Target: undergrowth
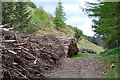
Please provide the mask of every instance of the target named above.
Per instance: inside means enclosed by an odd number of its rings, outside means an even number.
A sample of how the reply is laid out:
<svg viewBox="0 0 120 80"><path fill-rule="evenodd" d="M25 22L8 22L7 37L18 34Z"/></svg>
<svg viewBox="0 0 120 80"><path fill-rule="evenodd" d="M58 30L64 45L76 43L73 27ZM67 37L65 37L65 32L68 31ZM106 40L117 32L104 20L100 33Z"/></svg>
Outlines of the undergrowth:
<svg viewBox="0 0 120 80"><path fill-rule="evenodd" d="M119 77L120 79L120 76L118 76L118 71L120 67L120 65L117 64L120 64L119 60L120 54L119 56L120 52L120 48L115 48L113 49L107 50L103 52L100 53L101 60L103 63L104 64L107 66L109 66L110 70L105 73L104 76L107 78L118 78ZM111 65L114 64L114 65L112 68Z"/></svg>
<svg viewBox="0 0 120 80"><path fill-rule="evenodd" d="M106 71L103 75L103 76L107 78L120 78L120 75L118 74L120 71L120 59L119 61L120 54L119 56L120 52L120 48L116 48L112 49L106 50L105 51L100 53L99 58L99 59L102 63L103 64L108 67L107 73ZM97 54L84 53L80 53L71 57L72 58L78 58L87 57L94 56ZM114 64L114 66L110 66L113 64Z"/></svg>
<svg viewBox="0 0 120 80"><path fill-rule="evenodd" d="M79 53L76 55L74 55L70 58L77 58L86 57L95 56L97 54L85 53Z"/></svg>

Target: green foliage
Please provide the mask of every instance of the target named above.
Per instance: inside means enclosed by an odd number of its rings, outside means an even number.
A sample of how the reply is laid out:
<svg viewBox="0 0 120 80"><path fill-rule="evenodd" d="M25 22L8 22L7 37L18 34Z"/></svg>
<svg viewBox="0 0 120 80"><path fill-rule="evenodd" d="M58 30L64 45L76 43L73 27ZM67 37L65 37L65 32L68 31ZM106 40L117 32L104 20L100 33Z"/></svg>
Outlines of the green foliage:
<svg viewBox="0 0 120 80"><path fill-rule="evenodd" d="M118 73L117 75L118 71L117 67L116 67L114 68L112 69L114 70L108 71L105 75L105 77L110 78L119 78L117 77Z"/></svg>
<svg viewBox="0 0 120 80"><path fill-rule="evenodd" d="M33 8L34 8L35 10L36 6L34 3L30 2L28 2L28 5Z"/></svg>
<svg viewBox="0 0 120 80"><path fill-rule="evenodd" d="M99 46L100 46L104 47L104 43L102 39L101 38L97 36L98 37L94 36L87 36L87 39L91 42Z"/></svg>
<svg viewBox="0 0 120 80"><path fill-rule="evenodd" d="M58 5L56 8L55 14L54 23L56 24L56 28L60 28L63 27L61 28L65 27L65 22L64 24L65 19L64 15L65 17L65 13L63 11L63 7L61 2L59 0Z"/></svg>
<svg viewBox="0 0 120 80"><path fill-rule="evenodd" d="M0 25L2 22L2 2L0 0Z"/></svg>
<svg viewBox="0 0 120 80"><path fill-rule="evenodd" d="M48 19L48 14L42 9L44 8L37 8L36 10L35 8L34 14L32 16L33 20L39 23L41 23L47 19Z"/></svg>
<svg viewBox="0 0 120 80"><path fill-rule="evenodd" d="M70 58L77 58L86 57L95 56L96 54L84 53L79 53L76 55L74 55Z"/></svg>
<svg viewBox="0 0 120 80"><path fill-rule="evenodd" d="M100 54L105 56L112 55L118 55L119 52L120 54L120 48L115 48L113 49L107 50L103 52L100 53Z"/></svg>
<svg viewBox="0 0 120 80"><path fill-rule="evenodd" d="M15 17L14 18L16 19L14 19L16 23L14 24L16 24L16 28L21 31L25 29L24 28L28 27L30 22L30 12L27 11L27 4L26 3L18 2L15 4L16 6L15 5L16 9L15 8L14 13Z"/></svg>
<svg viewBox="0 0 120 80"><path fill-rule="evenodd" d="M39 25L40 26L41 25L35 22L36 21L32 21L29 23L29 27L22 28L24 29L21 31L27 34L32 34L40 29Z"/></svg>
<svg viewBox="0 0 120 80"><path fill-rule="evenodd" d="M120 50L120 48L115 48L113 49L107 50L103 52L100 53L101 58L103 62L105 65L110 67L114 62L115 66L115 67L110 70L111 71L106 72L105 77L110 78L117 78L118 76L118 68L120 68L120 67L119 63L120 65L119 60L120 54L119 56Z"/></svg>
<svg viewBox="0 0 120 80"><path fill-rule="evenodd" d="M92 42L97 45L97 40L94 36Z"/></svg>
<svg viewBox="0 0 120 80"><path fill-rule="evenodd" d="M113 2L115 3L111 2L103 2L99 3L88 3L89 5L87 9L84 9L84 10L88 15L89 16L93 18L93 23L95 24L91 27L93 27L95 32L101 36L105 43L107 48L112 48L119 47L120 45L120 35L119 37L120 31L120 22L119 24L120 16L119 12L120 8L120 2Z"/></svg>
<svg viewBox="0 0 120 80"><path fill-rule="evenodd" d="M31 13L29 12L28 12L27 8L28 4L27 2L8 2L10 3L6 2L3 2L2 5L2 24L8 24L9 23L13 25L15 29L22 32L29 33L36 31L35 30L34 31L35 27L30 25L32 25ZM31 28L31 32L29 31ZM30 32L25 32L28 31Z"/></svg>
<svg viewBox="0 0 120 80"><path fill-rule="evenodd" d="M75 26L73 30L75 31L74 37L78 40L77 41L82 37L80 36L83 36L82 30L81 30L76 27Z"/></svg>
<svg viewBox="0 0 120 80"><path fill-rule="evenodd" d="M87 38L87 36L83 34L82 30L81 30L76 27L70 26L72 25L67 25L68 27L72 29L75 33L74 36L76 39L81 39L79 38L84 37L86 40Z"/></svg>
<svg viewBox="0 0 120 80"><path fill-rule="evenodd" d="M52 26L52 23L50 22L53 22L53 18L52 15L48 14L42 7L40 8L36 8L32 16L33 21L34 21L39 24L42 26L40 27L47 28L48 28Z"/></svg>
<svg viewBox="0 0 120 80"><path fill-rule="evenodd" d="M100 53L100 55L101 57L106 59L106 62L104 62L105 64L110 65L113 63L116 63L117 66L118 62L118 57L120 57L119 55L120 51L120 48L113 48L115 49L105 50L105 51Z"/></svg>
<svg viewBox="0 0 120 80"><path fill-rule="evenodd" d="M13 17L14 16L13 13L14 15L13 11L14 12L13 8L15 7L14 4L16 3L8 2L10 3L2 2L2 24L11 23L15 22L13 21Z"/></svg>

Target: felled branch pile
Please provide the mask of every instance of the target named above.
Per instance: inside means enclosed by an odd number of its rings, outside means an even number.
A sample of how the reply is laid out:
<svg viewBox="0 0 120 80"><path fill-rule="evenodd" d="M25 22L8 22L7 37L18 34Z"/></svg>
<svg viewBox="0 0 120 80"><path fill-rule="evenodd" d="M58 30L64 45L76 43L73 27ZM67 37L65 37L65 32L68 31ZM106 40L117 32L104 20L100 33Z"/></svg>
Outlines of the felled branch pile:
<svg viewBox="0 0 120 80"><path fill-rule="evenodd" d="M47 70L53 69L54 67L59 65L60 64L59 61L60 59L65 57L66 56L65 51L70 52L69 49L69 45L71 45L71 42L68 46L67 50L65 50L65 46L63 44L65 43L62 43L61 39L57 38L54 36L48 36L34 37L26 35L20 33L16 33L10 25L0 25L0 29L2 29L2 59L3 75L4 79L6 77L10 79L17 78L23 78L27 79L36 78L41 78L45 76L42 73Z"/></svg>
<svg viewBox="0 0 120 80"><path fill-rule="evenodd" d="M86 53L97 54L97 52L96 52L91 49L88 49L83 48L79 49L79 52L82 53Z"/></svg>
<svg viewBox="0 0 120 80"><path fill-rule="evenodd" d="M77 42L75 38L59 38L60 40L63 44L61 45L64 45L64 50L67 57L70 57L77 54L79 51L78 47L77 46Z"/></svg>

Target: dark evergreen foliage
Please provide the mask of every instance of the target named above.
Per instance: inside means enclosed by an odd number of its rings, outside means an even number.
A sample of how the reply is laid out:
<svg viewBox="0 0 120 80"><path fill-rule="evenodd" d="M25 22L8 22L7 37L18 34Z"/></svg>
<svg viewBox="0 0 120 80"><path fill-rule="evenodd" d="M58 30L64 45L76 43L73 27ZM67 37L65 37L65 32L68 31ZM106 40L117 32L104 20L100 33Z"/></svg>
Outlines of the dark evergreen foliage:
<svg viewBox="0 0 120 80"><path fill-rule="evenodd" d="M2 4L2 24L12 24L16 30L27 33L31 33L35 31L37 29L35 27L36 25L33 26L34 23L31 18L31 13L27 10L28 6L29 5L27 4L31 2L4 2Z"/></svg>
<svg viewBox="0 0 120 80"><path fill-rule="evenodd" d="M77 41L83 36L83 34L82 30L81 30L76 27L74 27L75 35L74 33L74 37L78 40Z"/></svg>
<svg viewBox="0 0 120 80"><path fill-rule="evenodd" d="M61 28L65 27L65 22L64 24L65 18L65 13L64 13L62 4L59 0L58 5L56 8L55 14L54 23L55 23L57 28L60 27L58 28L63 27Z"/></svg>
<svg viewBox="0 0 120 80"><path fill-rule="evenodd" d="M94 32L97 32L95 33L101 36L104 41L106 45L107 48L112 48L119 47L120 45L120 35L119 37L120 31L120 23L119 25L120 15L119 13L120 9L119 11L120 7L120 2L103 2L99 3L88 3L89 5L87 9L84 9L84 10L88 15L89 16L93 18L93 21L94 25L92 27L94 28Z"/></svg>

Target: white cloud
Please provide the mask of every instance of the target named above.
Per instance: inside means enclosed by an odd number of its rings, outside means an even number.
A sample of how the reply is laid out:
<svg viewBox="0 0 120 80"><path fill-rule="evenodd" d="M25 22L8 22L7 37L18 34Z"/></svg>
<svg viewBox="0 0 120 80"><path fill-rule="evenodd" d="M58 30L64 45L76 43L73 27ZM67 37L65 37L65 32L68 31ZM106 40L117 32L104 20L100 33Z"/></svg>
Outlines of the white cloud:
<svg viewBox="0 0 120 80"><path fill-rule="evenodd" d="M46 5L45 7L44 5L44 10L47 11L47 12L52 14L53 16L54 14L54 13L56 6L54 5Z"/></svg>
<svg viewBox="0 0 120 80"><path fill-rule="evenodd" d="M79 3L63 3L64 10L67 12L75 12L80 10Z"/></svg>
<svg viewBox="0 0 120 80"><path fill-rule="evenodd" d="M92 20L88 18L88 16L82 12L81 7L80 9L80 4L78 3L66 3L64 4L63 5L64 9L66 14L70 16L66 18L68 19L65 21L65 22L70 25L77 27L82 30L85 35L92 36L94 35L94 31L93 33L91 26L92 24ZM85 2L81 0L81 4L82 4Z"/></svg>
<svg viewBox="0 0 120 80"><path fill-rule="evenodd" d="M65 22L68 24L73 25L77 25L75 26L79 25L82 25L85 21L86 19L79 16L76 16L68 18Z"/></svg>
<svg viewBox="0 0 120 80"><path fill-rule="evenodd" d="M60 0L33 0L31 1L38 2L58 2ZM70 3L75 2L79 2L79 0L61 0L61 2L72 2Z"/></svg>
<svg viewBox="0 0 120 80"><path fill-rule="evenodd" d="M90 19L86 19L86 21L81 25L77 25L79 29L81 29L85 35L92 36L94 35L94 31L93 33L91 26L93 24L91 20Z"/></svg>
<svg viewBox="0 0 120 80"><path fill-rule="evenodd" d="M92 23L91 19L89 19L87 15L82 12L81 6L84 7L85 7L85 1L90 2L94 2L97 0L77 0L79 2L75 2L76 0L75 1L73 0L65 0L69 2L66 2L62 0L62 2L65 2L62 4L64 8L64 13L65 11L67 20L65 22L70 25L75 26L82 30L84 34L89 36L93 36L94 33L91 28ZM52 2L44 2L44 4L41 3L42 6L45 10L46 11L49 13L52 13L50 14L54 15L54 13L57 3L55 2L50 1ZM71 3L72 2L74 3Z"/></svg>
<svg viewBox="0 0 120 80"><path fill-rule="evenodd" d="M90 25L82 25L84 26L77 26L82 28L80 29L84 32L82 33L88 36L94 36L94 32L92 30Z"/></svg>

